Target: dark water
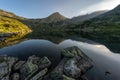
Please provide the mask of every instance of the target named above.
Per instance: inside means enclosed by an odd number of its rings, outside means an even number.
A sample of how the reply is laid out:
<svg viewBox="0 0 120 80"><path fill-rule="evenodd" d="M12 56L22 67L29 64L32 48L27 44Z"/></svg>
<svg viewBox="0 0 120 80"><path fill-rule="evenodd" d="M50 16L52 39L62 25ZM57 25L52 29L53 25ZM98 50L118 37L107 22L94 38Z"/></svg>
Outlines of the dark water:
<svg viewBox="0 0 120 80"><path fill-rule="evenodd" d="M20 58L21 59L26 59L28 56L33 55L37 55L43 57L41 56L46 56L51 60L54 65L57 65L59 63L60 59L60 50L63 48L74 46L75 46L79 47L82 51L92 59L94 63L94 67L89 71L86 74L86 75L89 79L90 80L120 80L120 54L115 53L111 52L108 48L101 44L96 43L89 40L81 39L73 40L71 39L61 40L61 42L57 44L51 42L47 40L39 39L30 39L32 40L27 40L22 42L18 44L7 47L1 48L0 50L0 54L6 54L10 56L15 56ZM106 75L105 76L105 72L109 72L111 74Z"/></svg>

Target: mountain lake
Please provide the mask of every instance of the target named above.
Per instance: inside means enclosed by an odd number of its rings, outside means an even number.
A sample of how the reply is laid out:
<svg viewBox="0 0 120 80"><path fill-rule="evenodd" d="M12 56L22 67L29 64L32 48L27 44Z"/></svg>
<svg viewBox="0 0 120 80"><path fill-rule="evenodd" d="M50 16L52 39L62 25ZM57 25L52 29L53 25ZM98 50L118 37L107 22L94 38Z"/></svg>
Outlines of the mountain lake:
<svg viewBox="0 0 120 80"><path fill-rule="evenodd" d="M82 50L87 56L93 60L94 66L93 68L88 71L85 75L87 76L89 80L120 80L120 75L119 77L120 71L120 55L119 53L115 53L111 51L105 46L101 44L94 42L93 41L81 38L77 39L71 39L59 40L62 42L58 43L54 43L48 40L42 39L31 39L20 42L20 43L9 46L4 47L0 49L0 55L6 55L10 56L19 57L21 59L25 59L30 56L32 55L36 55L41 57L46 56L50 59L54 67L59 63L61 58L61 54L60 53L61 49L69 47L76 46ZM105 74L108 73L110 74Z"/></svg>

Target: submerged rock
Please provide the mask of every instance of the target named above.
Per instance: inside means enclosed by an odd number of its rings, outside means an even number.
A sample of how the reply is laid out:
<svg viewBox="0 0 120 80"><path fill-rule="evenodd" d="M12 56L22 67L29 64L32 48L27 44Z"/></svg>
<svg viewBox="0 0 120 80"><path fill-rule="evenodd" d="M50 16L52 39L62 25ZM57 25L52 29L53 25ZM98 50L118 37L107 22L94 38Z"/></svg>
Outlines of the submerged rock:
<svg viewBox="0 0 120 80"><path fill-rule="evenodd" d="M64 68L64 72L65 74L74 78L77 78L81 76L81 69L78 67L77 62L75 58L73 58L69 60L65 63Z"/></svg>
<svg viewBox="0 0 120 80"><path fill-rule="evenodd" d="M78 53L76 47L71 47L63 49L62 48L61 52L64 57L71 58L78 56Z"/></svg>
<svg viewBox="0 0 120 80"><path fill-rule="evenodd" d="M51 77L52 80L76 80L65 75L58 72L59 73L54 72L56 73L51 73L50 77ZM46 80L47 80L47 79L46 78Z"/></svg>
<svg viewBox="0 0 120 80"><path fill-rule="evenodd" d="M0 79L1 80L10 80L9 75L7 75L1 78Z"/></svg>
<svg viewBox="0 0 120 80"><path fill-rule="evenodd" d="M28 58L27 62L30 62L34 64L38 64L40 60L40 57L35 56L37 55L33 55L29 57Z"/></svg>
<svg viewBox="0 0 120 80"><path fill-rule="evenodd" d="M47 73L48 69L46 68L44 69L38 73L32 78L29 80L35 80L42 79L42 75L43 76Z"/></svg>
<svg viewBox="0 0 120 80"><path fill-rule="evenodd" d="M9 74L9 68L8 70L9 67L7 63L6 62L2 62L1 64L0 62L0 78L1 78L5 75Z"/></svg>
<svg viewBox="0 0 120 80"><path fill-rule="evenodd" d="M18 59L14 57L0 56L0 78L4 77L5 79L5 77L3 76L8 75L12 72L11 71L13 65Z"/></svg>
<svg viewBox="0 0 120 80"><path fill-rule="evenodd" d="M6 57L8 56L1 57L0 55L0 80L89 80L84 75L91 67L92 69L93 64L91 59L87 56L77 47L73 46L73 47L66 48L61 50L62 58L59 64L52 70L50 70L51 62L47 57L44 57L42 58L34 55L29 57L27 61L21 61L16 58L12 57Z"/></svg>
<svg viewBox="0 0 120 80"><path fill-rule="evenodd" d="M83 74L91 68L93 67L93 64L91 59L86 55L78 48L74 46L72 47L66 48L61 50L61 52L63 56L63 58L59 64L52 72L50 75L52 74L52 77L54 72L55 75L53 76L57 76L58 79L63 77L61 76L64 75L65 75L69 77L69 78L76 79L80 79L78 78L82 77ZM60 80L62 80L61 78Z"/></svg>
<svg viewBox="0 0 120 80"><path fill-rule="evenodd" d="M34 77L30 80L34 80L35 79L36 80L41 77L45 74L46 74L47 71L47 66L48 68L51 64L50 60L46 57L41 58L34 55L32 56L30 56L25 64L21 66L20 71L21 75L23 79L28 80L32 77ZM44 69L45 67L46 69ZM45 70L42 70L43 69Z"/></svg>
<svg viewBox="0 0 120 80"><path fill-rule="evenodd" d="M63 75L63 80L76 80L65 75Z"/></svg>
<svg viewBox="0 0 120 80"><path fill-rule="evenodd" d="M25 63L20 69L20 72L23 80L26 79L32 76L32 73L33 74L38 70L38 66L37 65L30 62ZM30 75L31 75L31 76L30 76Z"/></svg>
<svg viewBox="0 0 120 80"><path fill-rule="evenodd" d="M19 70L21 67L25 62L26 61L19 61L13 66L13 70Z"/></svg>
<svg viewBox="0 0 120 80"><path fill-rule="evenodd" d="M32 56L30 56L27 61L37 65L39 68L39 69L43 69L49 67L51 65L51 61L46 57L41 58L34 55Z"/></svg>
<svg viewBox="0 0 120 80"><path fill-rule="evenodd" d="M88 58L88 59L90 58L86 55L84 55L86 54L82 52L78 47L74 46L73 47L69 47L61 50L61 55L62 53L63 57L71 58L75 57L76 58L81 58L79 59L84 58Z"/></svg>
<svg viewBox="0 0 120 80"><path fill-rule="evenodd" d="M86 55L77 47L73 46L74 47L70 47L62 50L62 54L63 56L68 58L68 62L67 60L64 66L64 72L65 74L74 78L78 78L81 77L85 72L86 74L86 70L87 71L91 68L93 67L93 63L91 59Z"/></svg>
<svg viewBox="0 0 120 80"><path fill-rule="evenodd" d="M38 65L40 69L46 68L50 66L51 65L51 61L46 57L44 57L40 59L39 65Z"/></svg>
<svg viewBox="0 0 120 80"><path fill-rule="evenodd" d="M12 76L11 80L20 80L20 74L18 73L14 73Z"/></svg>

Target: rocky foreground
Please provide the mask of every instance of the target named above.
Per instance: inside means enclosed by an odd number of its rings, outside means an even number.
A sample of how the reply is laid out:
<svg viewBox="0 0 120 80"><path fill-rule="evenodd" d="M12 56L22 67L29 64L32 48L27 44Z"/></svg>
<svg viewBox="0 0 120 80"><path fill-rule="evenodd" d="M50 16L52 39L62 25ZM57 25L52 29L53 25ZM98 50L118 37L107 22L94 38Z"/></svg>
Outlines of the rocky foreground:
<svg viewBox="0 0 120 80"><path fill-rule="evenodd" d="M50 60L46 57L43 57L41 58L34 55L29 57L27 60L28 61L22 61L17 58L13 57L4 56L0 56L0 80L89 80L84 75L87 71L93 67L93 65L92 60L88 57L78 48L74 46L75 47L71 47L67 48L61 50L61 56L62 54L61 62L57 65L55 69L51 70L50 66L52 65Z"/></svg>

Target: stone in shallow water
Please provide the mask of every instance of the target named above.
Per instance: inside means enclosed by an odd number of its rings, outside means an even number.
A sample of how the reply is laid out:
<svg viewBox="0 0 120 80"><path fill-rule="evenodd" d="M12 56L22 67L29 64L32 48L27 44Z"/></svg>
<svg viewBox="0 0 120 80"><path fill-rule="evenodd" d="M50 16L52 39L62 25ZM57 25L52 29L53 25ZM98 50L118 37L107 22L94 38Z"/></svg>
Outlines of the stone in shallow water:
<svg viewBox="0 0 120 80"><path fill-rule="evenodd" d="M21 65L20 72L23 80L26 78L31 77L33 73L34 74L38 69L38 66L37 65L30 62L25 63L22 67ZM30 77L30 75L31 75L31 76Z"/></svg>
<svg viewBox="0 0 120 80"><path fill-rule="evenodd" d="M54 72L50 74L51 79L54 80L76 80L65 75L58 72L59 73L56 72Z"/></svg>
<svg viewBox="0 0 120 80"><path fill-rule="evenodd" d="M81 58L84 57L82 58L87 57L88 58L78 47L74 46L73 47L69 47L61 50L61 54L65 57L70 58L76 57L77 59L77 57Z"/></svg>
<svg viewBox="0 0 120 80"><path fill-rule="evenodd" d="M81 76L81 69L78 67L77 62L75 58L71 58L73 59L69 59L68 62L67 60L64 66L64 72L65 74L74 78L77 78Z"/></svg>
<svg viewBox="0 0 120 80"><path fill-rule="evenodd" d="M39 66L40 69L46 68L50 66L51 65L51 61L46 57L44 57L40 59Z"/></svg>
<svg viewBox="0 0 120 80"><path fill-rule="evenodd" d="M1 79L0 77L0 80L11 80L9 79L9 75L7 75L5 76Z"/></svg>
<svg viewBox="0 0 120 80"><path fill-rule="evenodd" d="M58 72L66 75L69 77L74 78L76 79L80 77L91 68L93 67L93 63L91 59L77 47L73 46L74 47L69 47L64 49L63 48L61 52L63 56L63 61L62 59L59 65L58 65L54 71L54 72Z"/></svg>
<svg viewBox="0 0 120 80"><path fill-rule="evenodd" d="M63 75L63 80L76 80L65 75Z"/></svg>
<svg viewBox="0 0 120 80"><path fill-rule="evenodd" d="M37 55L33 55L29 57L28 58L27 62L31 62L31 63L39 65L38 64L40 60L40 57L35 56Z"/></svg>
<svg viewBox="0 0 120 80"><path fill-rule="evenodd" d="M14 65L13 66L13 70L19 70L21 66L26 62L24 61L19 61Z"/></svg>
<svg viewBox="0 0 120 80"><path fill-rule="evenodd" d="M5 75L7 75L11 73L11 70L13 65L18 59L13 57L1 56L0 57L0 78L1 78Z"/></svg>
<svg viewBox="0 0 120 80"><path fill-rule="evenodd" d="M28 59L28 62L32 62L32 63L37 65L39 68L39 69L43 69L49 67L51 65L51 61L46 57L41 58L34 55L32 57L31 55Z"/></svg>
<svg viewBox="0 0 120 80"><path fill-rule="evenodd" d="M18 61L18 58L12 57L7 57L7 61L9 65L9 66L13 66L14 63Z"/></svg>
<svg viewBox="0 0 120 80"><path fill-rule="evenodd" d="M76 52L75 48L65 48L67 49L62 49L61 52L64 57L68 57L71 58L77 56L77 52Z"/></svg>
<svg viewBox="0 0 120 80"><path fill-rule="evenodd" d="M37 78L38 76L39 78L41 73L42 75L41 71L41 70L50 66L51 64L50 60L46 57L41 58L34 55L32 56L30 56L25 64L21 66L20 71L21 75L22 73L22 78L28 80L29 79L33 76L36 76L34 77L33 78L32 80ZM42 71L43 73L43 71L46 72L48 71L46 69ZM39 73L39 71L40 71L40 72ZM39 74L36 74L37 73ZM44 74L45 74L46 73L44 73Z"/></svg>
<svg viewBox="0 0 120 80"><path fill-rule="evenodd" d="M42 79L42 75L43 76L47 73L48 69L46 68L36 74L33 78L29 79L31 80L35 80Z"/></svg>
<svg viewBox="0 0 120 80"><path fill-rule="evenodd" d="M4 77L3 76L8 74L9 72L9 68L8 70L9 66L8 63L4 62L0 63L0 78Z"/></svg>
<svg viewBox="0 0 120 80"><path fill-rule="evenodd" d="M93 65L92 60L87 56L78 48L74 46L75 47L71 47L63 49L61 52L63 56L61 61L56 68L52 70L52 71L47 74L47 72L51 64L50 60L46 57L41 58L34 55L29 57L27 61L18 61L16 64L16 60L15 58L5 57L0 60L1 61L0 66L0 70L4 70L4 69L7 71L1 71L2 75L0 73L0 80L10 80L9 77L10 76L12 80L87 80L87 78L82 76L84 75L83 74L90 69ZM12 70L11 68L12 66ZM9 74L10 73L12 74Z"/></svg>
<svg viewBox="0 0 120 80"><path fill-rule="evenodd" d="M74 47L70 47L62 50L63 55L64 57L68 57L69 58L68 62L67 60L64 66L64 73L68 76L72 76L70 77L76 78L80 77L91 68L93 67L93 63L91 59L77 47L73 46ZM74 56L71 56L72 55Z"/></svg>
<svg viewBox="0 0 120 80"><path fill-rule="evenodd" d="M20 74L18 73L14 73L12 76L11 80L19 80L20 78Z"/></svg>

